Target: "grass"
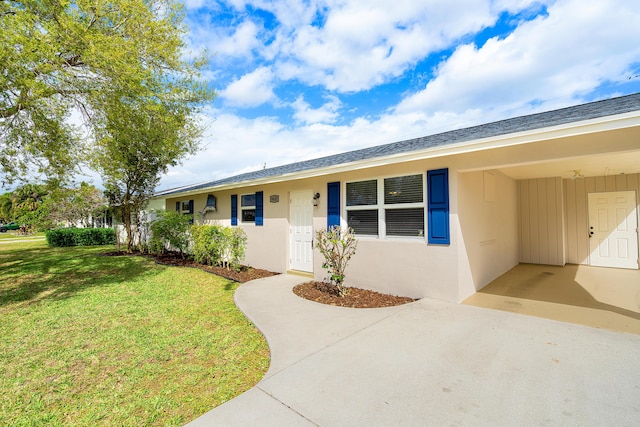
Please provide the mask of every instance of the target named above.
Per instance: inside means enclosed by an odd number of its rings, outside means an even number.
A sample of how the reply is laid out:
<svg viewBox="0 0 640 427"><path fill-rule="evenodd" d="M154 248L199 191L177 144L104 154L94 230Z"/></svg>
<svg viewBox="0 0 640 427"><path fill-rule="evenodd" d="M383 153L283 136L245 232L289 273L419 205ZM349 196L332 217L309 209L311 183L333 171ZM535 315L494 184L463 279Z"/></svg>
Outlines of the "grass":
<svg viewBox="0 0 640 427"><path fill-rule="evenodd" d="M160 266L146 258L130 256L110 257L99 255L112 248L48 248L43 241L0 245L0 425L29 426L117 425L121 426L182 425L248 389L260 380L268 368L268 348L264 339L233 304L233 293L238 284L198 270Z"/></svg>
<svg viewBox="0 0 640 427"><path fill-rule="evenodd" d="M0 241L4 240L5 239L22 239L28 237L44 237L45 233L41 232L30 234L26 236L20 235L17 231L11 230L3 233L0 233Z"/></svg>

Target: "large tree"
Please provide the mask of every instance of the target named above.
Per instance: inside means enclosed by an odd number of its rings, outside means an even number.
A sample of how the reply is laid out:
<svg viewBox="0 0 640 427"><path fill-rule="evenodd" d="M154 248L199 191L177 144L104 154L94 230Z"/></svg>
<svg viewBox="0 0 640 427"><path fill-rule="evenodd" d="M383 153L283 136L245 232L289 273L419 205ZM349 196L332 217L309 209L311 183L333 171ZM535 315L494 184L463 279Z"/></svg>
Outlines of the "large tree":
<svg viewBox="0 0 640 427"><path fill-rule="evenodd" d="M132 98L124 95L108 101L105 110L103 131L97 142L98 149L93 158L93 165L102 175L105 187L105 194L111 206L116 209L127 233L128 251L132 251L135 243L142 243L143 237L139 233L144 230L143 223L145 217L141 215L157 185L162 173L167 171L168 166L177 164L186 154L193 153L198 148L196 140L201 131L194 116L190 114L190 109L179 96L173 100L169 97L157 99Z"/></svg>
<svg viewBox="0 0 640 427"><path fill-rule="evenodd" d="M20 1L0 0L0 176L2 183L8 183L34 172L62 178L71 175L70 171L105 133L107 109L113 109L113 101L134 100L131 105L141 105L150 102L163 104L167 98L170 104L180 102L192 112L194 108L212 95L197 79L202 61L185 61L181 5L175 0L62 0L58 1L24 0ZM72 123L84 123L93 134L89 139ZM69 119L76 111L83 122ZM170 108L156 113L172 114Z"/></svg>

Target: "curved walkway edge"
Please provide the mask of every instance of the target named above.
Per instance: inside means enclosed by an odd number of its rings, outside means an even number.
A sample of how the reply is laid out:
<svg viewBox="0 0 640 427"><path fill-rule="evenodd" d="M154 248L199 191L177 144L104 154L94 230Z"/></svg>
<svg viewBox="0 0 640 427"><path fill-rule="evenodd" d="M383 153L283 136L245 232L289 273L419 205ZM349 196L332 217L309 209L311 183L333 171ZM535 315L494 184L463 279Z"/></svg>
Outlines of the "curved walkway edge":
<svg viewBox="0 0 640 427"><path fill-rule="evenodd" d="M265 377L252 389L196 419L188 426L284 426L493 425L602 425L633 426L640 418L640 370L638 366L640 336L606 331L572 324L426 299L402 306L377 309L356 309L328 306L301 299L292 293L292 287L309 279L284 274L242 284L236 291L236 304L266 337L271 351L271 365Z"/></svg>

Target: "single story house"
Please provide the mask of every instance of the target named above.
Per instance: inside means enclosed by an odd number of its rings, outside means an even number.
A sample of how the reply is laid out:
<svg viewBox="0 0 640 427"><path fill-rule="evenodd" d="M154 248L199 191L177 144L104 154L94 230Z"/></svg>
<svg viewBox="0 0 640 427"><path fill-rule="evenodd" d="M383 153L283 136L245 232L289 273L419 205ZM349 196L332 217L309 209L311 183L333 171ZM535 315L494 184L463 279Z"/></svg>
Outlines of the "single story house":
<svg viewBox="0 0 640 427"><path fill-rule="evenodd" d="M246 264L278 272L297 271L325 279L321 254L312 248L313 230L335 225L351 226L358 236L358 249L347 270L346 284L398 295L461 301L521 262L562 266L568 263L608 267L638 269L638 234L640 174L640 93L505 120L252 172L233 177L156 193L155 200L164 201L165 207L194 215L196 222L221 224L244 228L248 237Z"/></svg>

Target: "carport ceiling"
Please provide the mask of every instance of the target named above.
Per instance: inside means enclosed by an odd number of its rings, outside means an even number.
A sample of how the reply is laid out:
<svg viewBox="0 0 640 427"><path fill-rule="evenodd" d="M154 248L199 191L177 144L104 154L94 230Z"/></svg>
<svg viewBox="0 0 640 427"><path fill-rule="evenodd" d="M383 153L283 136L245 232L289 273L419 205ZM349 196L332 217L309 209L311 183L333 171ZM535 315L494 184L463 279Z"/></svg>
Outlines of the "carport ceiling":
<svg viewBox="0 0 640 427"><path fill-rule="evenodd" d="M518 165L514 165L498 168L504 174L516 180L549 177L555 177L570 178L574 177L574 171L579 171L584 177L601 176L640 173L640 150L637 151L595 156L583 156L544 162Z"/></svg>

